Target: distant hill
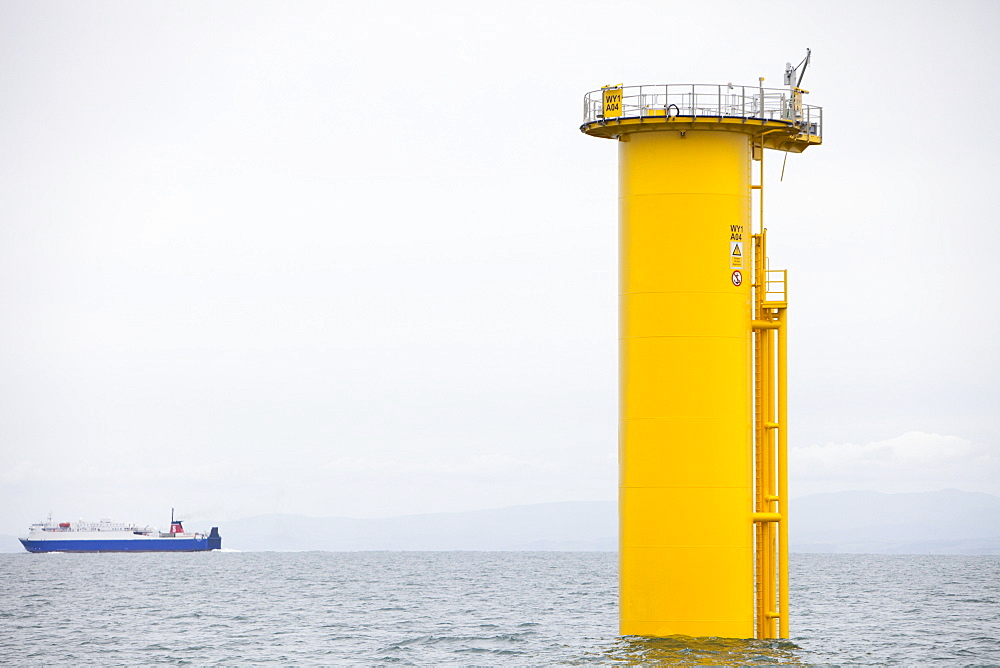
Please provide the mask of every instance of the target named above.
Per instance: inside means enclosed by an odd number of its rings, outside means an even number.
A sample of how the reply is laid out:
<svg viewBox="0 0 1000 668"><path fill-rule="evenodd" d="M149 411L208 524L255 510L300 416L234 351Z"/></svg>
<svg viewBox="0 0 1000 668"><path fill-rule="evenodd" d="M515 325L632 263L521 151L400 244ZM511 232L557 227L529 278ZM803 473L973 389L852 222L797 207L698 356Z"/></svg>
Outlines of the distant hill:
<svg viewBox="0 0 1000 668"><path fill-rule="evenodd" d="M617 549L617 510L615 502L565 502L510 507L484 511L414 515L375 519L311 518L295 515L268 515L226 523L223 528L224 546L244 550L574 550L613 551ZM796 552L1000 554L1000 496L948 490L939 492L902 494L856 491L814 495L792 500L790 550Z"/></svg>
<svg viewBox="0 0 1000 668"><path fill-rule="evenodd" d="M868 491L858 491L818 494L791 500L790 549L795 552L982 554L1000 554L1000 497L990 494L945 490L936 492L891 494Z"/></svg>
<svg viewBox="0 0 1000 668"><path fill-rule="evenodd" d="M413 515L371 519L313 518L300 515L267 515L220 523L224 548L249 551L459 550L500 551L615 551L617 547L617 503L596 501L535 504L480 511ZM791 500L790 551L794 552L980 554L1000 554L1000 496L951 490L937 492L902 494L856 491L812 495ZM23 549L13 536L0 536L0 552L19 552Z"/></svg>
<svg viewBox="0 0 1000 668"><path fill-rule="evenodd" d="M564 502L528 505L470 512L412 515L373 519L311 518L298 515L267 515L226 523L221 529L224 547L245 550L457 550L613 551L617 549L617 508L613 502Z"/></svg>

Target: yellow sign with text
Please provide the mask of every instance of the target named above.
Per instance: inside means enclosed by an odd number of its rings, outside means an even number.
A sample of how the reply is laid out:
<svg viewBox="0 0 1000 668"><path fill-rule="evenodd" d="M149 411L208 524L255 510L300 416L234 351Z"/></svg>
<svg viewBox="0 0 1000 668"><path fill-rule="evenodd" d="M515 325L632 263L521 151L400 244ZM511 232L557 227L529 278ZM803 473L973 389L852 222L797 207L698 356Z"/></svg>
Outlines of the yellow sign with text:
<svg viewBox="0 0 1000 668"><path fill-rule="evenodd" d="M603 89L603 116L606 118L622 117L622 88L607 88Z"/></svg>
<svg viewBox="0 0 1000 668"><path fill-rule="evenodd" d="M731 261L730 268L741 268L745 266L743 260L743 246L742 242L730 242L730 259Z"/></svg>

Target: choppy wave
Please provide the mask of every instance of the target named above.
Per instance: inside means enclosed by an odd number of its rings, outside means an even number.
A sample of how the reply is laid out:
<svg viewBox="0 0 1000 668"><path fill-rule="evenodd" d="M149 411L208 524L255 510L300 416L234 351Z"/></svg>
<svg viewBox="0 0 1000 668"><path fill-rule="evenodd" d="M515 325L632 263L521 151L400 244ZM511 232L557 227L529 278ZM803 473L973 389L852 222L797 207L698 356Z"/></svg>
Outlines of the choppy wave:
<svg viewBox="0 0 1000 668"><path fill-rule="evenodd" d="M889 664L996 665L1000 659L1000 556L792 555L792 640L772 641L677 637L655 639L617 636L617 556L609 553L477 553L473 552L263 553L224 552L197 554L0 555L0 664L143 664L167 662L205 664L278 664L637 665Z"/></svg>

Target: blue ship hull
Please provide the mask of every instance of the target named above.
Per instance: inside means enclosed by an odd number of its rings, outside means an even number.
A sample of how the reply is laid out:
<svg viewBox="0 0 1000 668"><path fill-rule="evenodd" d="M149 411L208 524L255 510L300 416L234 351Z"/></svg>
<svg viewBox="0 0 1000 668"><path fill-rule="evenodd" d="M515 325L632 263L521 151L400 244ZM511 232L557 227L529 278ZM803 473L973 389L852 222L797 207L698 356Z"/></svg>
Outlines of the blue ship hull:
<svg viewBox="0 0 1000 668"><path fill-rule="evenodd" d="M161 539L129 540L53 540L35 541L24 539L19 539L27 551L36 553L47 552L184 552L207 551L220 548L221 546L210 546L211 539L207 538L165 538Z"/></svg>

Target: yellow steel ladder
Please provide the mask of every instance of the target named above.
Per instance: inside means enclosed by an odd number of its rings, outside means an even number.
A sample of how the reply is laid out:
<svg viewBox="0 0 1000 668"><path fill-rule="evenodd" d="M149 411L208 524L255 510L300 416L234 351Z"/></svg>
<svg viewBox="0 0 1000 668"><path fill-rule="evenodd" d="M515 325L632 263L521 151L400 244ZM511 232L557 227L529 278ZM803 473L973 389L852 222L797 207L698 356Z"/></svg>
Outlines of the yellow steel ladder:
<svg viewBox="0 0 1000 668"><path fill-rule="evenodd" d="M753 235L753 313L752 317L754 364L754 505L752 513L755 555L755 603L756 637L761 639L788 638L787 436L786 343L787 271L767 269L766 231L763 227L763 160L761 160L761 184L752 187L760 192L761 212L760 232ZM762 158L762 151L754 156Z"/></svg>

